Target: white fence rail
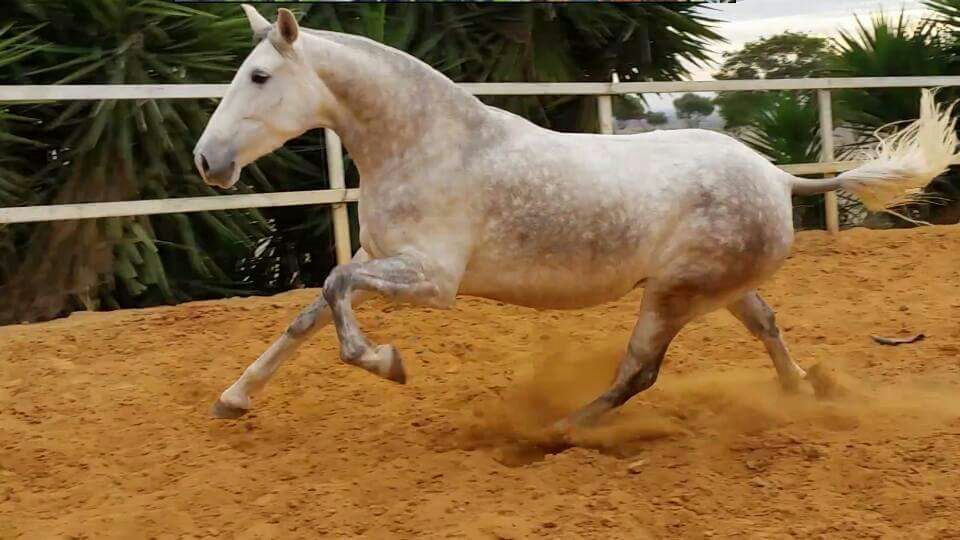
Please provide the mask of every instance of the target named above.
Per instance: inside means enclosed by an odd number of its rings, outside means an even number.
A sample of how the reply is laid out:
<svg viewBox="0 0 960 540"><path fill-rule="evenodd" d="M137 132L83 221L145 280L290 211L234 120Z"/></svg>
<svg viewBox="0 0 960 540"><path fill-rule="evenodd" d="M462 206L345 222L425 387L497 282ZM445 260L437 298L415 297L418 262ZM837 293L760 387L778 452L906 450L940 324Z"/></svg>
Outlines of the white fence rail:
<svg viewBox="0 0 960 540"><path fill-rule="evenodd" d="M476 95L618 95L636 93L657 93L791 90L831 90L865 88L910 88L952 86L960 86L960 76L926 76L922 77L817 78L762 80L730 80L639 82L553 83L517 82L493 83L460 83L459 86ZM169 85L0 85L0 102L21 101L54 101L116 99L183 99L220 98L225 92L227 85L207 84Z"/></svg>
<svg viewBox="0 0 960 540"><path fill-rule="evenodd" d="M461 87L476 95L597 95L599 132L613 133L613 122L611 96L636 93L797 90L816 90L818 94L823 150L821 162L781 167L792 174L830 174L855 168L857 162L834 162L831 90L861 88L908 88L960 86L960 76L929 77L841 78L762 80L589 83L461 83ZM331 204L338 262L349 261L351 249L346 204L358 200L358 190L344 188L343 156L339 139L332 131L326 130L330 189L326 190L131 201L0 208L0 224L247 208L326 204ZM0 103L122 99L192 99L219 98L225 93L227 85L183 84L179 85L102 85L0 86ZM832 193L826 196L827 227L832 232L837 232L839 223L836 195Z"/></svg>
<svg viewBox="0 0 960 540"><path fill-rule="evenodd" d="M358 200L359 189L335 189L197 197L72 204L0 208L0 223L20 223L144 215L252 208L326 204L337 205Z"/></svg>

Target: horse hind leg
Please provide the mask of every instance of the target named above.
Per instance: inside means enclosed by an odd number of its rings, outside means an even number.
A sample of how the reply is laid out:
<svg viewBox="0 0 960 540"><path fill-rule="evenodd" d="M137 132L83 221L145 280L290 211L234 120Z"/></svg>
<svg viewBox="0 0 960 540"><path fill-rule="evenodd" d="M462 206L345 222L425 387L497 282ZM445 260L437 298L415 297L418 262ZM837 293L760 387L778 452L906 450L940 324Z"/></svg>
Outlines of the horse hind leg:
<svg viewBox="0 0 960 540"><path fill-rule="evenodd" d="M780 383L784 389L792 391L797 389L801 380L806 377L806 373L791 357L777 325L774 312L759 295L757 291L753 290L747 293L728 306L728 310L743 323L748 330L763 343L774 364Z"/></svg>
<svg viewBox="0 0 960 540"><path fill-rule="evenodd" d="M640 316L631 336L626 352L619 365L615 380L606 392L587 405L556 424L555 428L565 431L572 426L589 425L604 414L622 405L639 393L651 387L657 380L661 365L670 343L683 327L702 311L702 305L694 301L694 296L682 293L679 289L665 290L648 288L641 303Z"/></svg>

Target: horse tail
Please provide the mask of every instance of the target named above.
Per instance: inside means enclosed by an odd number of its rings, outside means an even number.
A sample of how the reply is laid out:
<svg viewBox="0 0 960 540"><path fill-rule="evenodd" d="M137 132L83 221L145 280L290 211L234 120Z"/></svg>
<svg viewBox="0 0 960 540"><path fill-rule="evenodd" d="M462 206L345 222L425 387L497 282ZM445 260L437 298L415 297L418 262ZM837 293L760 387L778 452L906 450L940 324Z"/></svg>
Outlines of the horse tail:
<svg viewBox="0 0 960 540"><path fill-rule="evenodd" d="M947 170L948 166L960 155L957 151L958 139L952 113L957 102L947 107L939 107L934 100L935 92L924 89L921 97L920 118L901 130L886 136L876 133L878 145L861 156L866 163L835 178L814 180L791 177L792 193L796 195L812 195L839 189L852 193L871 211L881 211L896 206L925 200L920 189Z"/></svg>

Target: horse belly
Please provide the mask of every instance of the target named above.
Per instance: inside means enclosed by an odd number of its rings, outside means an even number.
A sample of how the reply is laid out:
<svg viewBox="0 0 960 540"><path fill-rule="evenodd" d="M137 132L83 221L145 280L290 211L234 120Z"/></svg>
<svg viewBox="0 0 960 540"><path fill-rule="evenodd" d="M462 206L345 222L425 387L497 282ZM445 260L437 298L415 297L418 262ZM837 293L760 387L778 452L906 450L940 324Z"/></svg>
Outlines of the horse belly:
<svg viewBox="0 0 960 540"><path fill-rule="evenodd" d="M483 210L484 221L466 267L461 289L463 293L491 298L514 304L543 308L581 308L617 299L633 289L644 277L658 231L655 225L667 207L654 205L643 193L639 182L617 182L608 175L584 192L578 176L547 168L553 176L523 178L519 181L507 177L494 183Z"/></svg>
<svg viewBox="0 0 960 540"><path fill-rule="evenodd" d="M461 287L461 293L494 299L514 304L540 308L571 309L586 307L614 300L632 290L644 279L649 258L644 247L652 244L645 237L645 229L639 224L599 230L588 227L561 227L530 215L532 222L523 224L511 223L493 227L486 239L474 251L465 269Z"/></svg>
<svg viewBox="0 0 960 540"><path fill-rule="evenodd" d="M482 297L522 306L547 309L576 309L589 307L618 299L638 286L642 281L637 272L625 269L595 272L584 272L574 268L563 268L532 265L524 266L493 264L489 265L471 265L465 274L460 289L461 294Z"/></svg>

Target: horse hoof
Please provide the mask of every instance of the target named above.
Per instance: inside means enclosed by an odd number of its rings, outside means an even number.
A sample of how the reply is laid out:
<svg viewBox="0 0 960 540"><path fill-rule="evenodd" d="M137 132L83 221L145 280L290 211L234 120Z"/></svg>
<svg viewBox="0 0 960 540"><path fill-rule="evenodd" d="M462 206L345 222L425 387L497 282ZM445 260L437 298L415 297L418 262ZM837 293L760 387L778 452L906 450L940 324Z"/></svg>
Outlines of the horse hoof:
<svg viewBox="0 0 960 540"><path fill-rule="evenodd" d="M225 403L219 399L212 405L211 413L214 418L221 419L236 419L245 415L249 410L232 406Z"/></svg>
<svg viewBox="0 0 960 540"><path fill-rule="evenodd" d="M808 379L807 372L798 367L782 375L778 374L779 386L784 393L791 394L799 393L803 382Z"/></svg>
<svg viewBox="0 0 960 540"><path fill-rule="evenodd" d="M798 378L792 378L788 379L781 379L779 383L781 391L787 394L795 394L800 392L801 384L802 379Z"/></svg>
<svg viewBox="0 0 960 540"><path fill-rule="evenodd" d="M387 360L388 364L387 371L384 377L388 380L402 385L406 383L407 377L403 363L398 350L392 345L382 346L385 349L389 349L386 351L382 351L387 354ZM379 354L381 351L377 350Z"/></svg>
<svg viewBox="0 0 960 540"><path fill-rule="evenodd" d="M544 440L541 442L547 446L561 447L573 445L573 433L574 425L570 420L565 418L555 422L546 428L543 433Z"/></svg>
<svg viewBox="0 0 960 540"><path fill-rule="evenodd" d="M807 372L807 379L813 388L815 396L819 399L832 399L846 397L851 395L851 389L844 379L841 373L837 370L823 364L818 364L811 367Z"/></svg>
<svg viewBox="0 0 960 540"><path fill-rule="evenodd" d="M358 366L370 372L388 380L401 384L405 384L407 379L403 363L398 350L392 345L379 345L372 349L367 349L358 359L353 360L348 357L342 357L343 361L349 364Z"/></svg>

